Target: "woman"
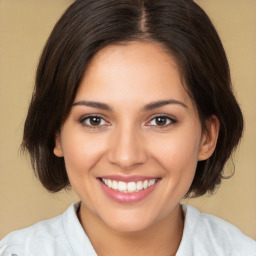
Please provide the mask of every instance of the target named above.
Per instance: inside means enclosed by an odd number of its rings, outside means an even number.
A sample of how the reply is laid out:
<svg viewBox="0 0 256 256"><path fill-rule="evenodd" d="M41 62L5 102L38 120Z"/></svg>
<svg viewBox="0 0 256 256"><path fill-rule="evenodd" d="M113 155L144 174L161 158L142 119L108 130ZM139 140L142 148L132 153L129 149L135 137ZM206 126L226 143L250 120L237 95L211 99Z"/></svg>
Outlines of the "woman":
<svg viewBox="0 0 256 256"><path fill-rule="evenodd" d="M241 138L243 127L243 118L239 107L232 93L228 63L221 42L210 20L200 7L190 0L97 0L77 0L64 14L58 22L49 38L41 57L37 73L36 83L24 129L23 146L30 154L33 167L44 187L53 193L71 186L82 201L73 205L62 215L8 235L0 243L0 255L178 255L256 255L256 242L242 234L237 228L213 216L202 214L191 206L179 205L183 197L200 196L213 191L221 181L223 167Z"/></svg>

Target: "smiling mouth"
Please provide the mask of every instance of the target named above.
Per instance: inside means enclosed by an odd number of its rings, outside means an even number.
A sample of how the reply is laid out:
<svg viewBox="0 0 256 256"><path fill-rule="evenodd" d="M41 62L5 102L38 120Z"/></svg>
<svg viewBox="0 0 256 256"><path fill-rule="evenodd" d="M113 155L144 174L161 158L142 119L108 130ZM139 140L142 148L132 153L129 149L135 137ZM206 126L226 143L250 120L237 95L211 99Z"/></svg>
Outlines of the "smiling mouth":
<svg viewBox="0 0 256 256"><path fill-rule="evenodd" d="M103 178L99 178L100 181L107 187L119 192L126 193L134 193L139 192L143 190L145 190L150 187L157 183L160 179L161 178L150 179L138 181L134 182L135 181L129 182L120 181L109 179Z"/></svg>

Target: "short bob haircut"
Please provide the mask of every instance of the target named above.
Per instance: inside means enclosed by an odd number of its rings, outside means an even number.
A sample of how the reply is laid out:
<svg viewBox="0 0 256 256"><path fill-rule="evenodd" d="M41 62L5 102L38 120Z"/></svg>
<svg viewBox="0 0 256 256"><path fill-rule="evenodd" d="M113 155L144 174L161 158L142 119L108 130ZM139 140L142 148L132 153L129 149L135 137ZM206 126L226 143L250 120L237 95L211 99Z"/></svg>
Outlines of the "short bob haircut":
<svg viewBox="0 0 256 256"><path fill-rule="evenodd" d="M92 57L100 50L109 45L115 45L137 41L142 41L160 44L168 53L176 59L186 89L196 105L203 130L206 129L206 120L214 114L220 120L220 129L216 148L212 156L205 161L199 161L193 182L186 196L199 196L209 192L213 192L221 182L224 166L242 136L243 126L243 117L240 109L232 92L229 66L223 46L215 29L206 13L193 0L76 0L67 10L56 24L44 48L38 67L35 86L24 129L22 148L29 152L34 170L44 187L53 193L65 188L70 188L70 184L65 167L64 159L56 157L53 152L55 144L55 135L62 125L69 113L82 77Z"/></svg>

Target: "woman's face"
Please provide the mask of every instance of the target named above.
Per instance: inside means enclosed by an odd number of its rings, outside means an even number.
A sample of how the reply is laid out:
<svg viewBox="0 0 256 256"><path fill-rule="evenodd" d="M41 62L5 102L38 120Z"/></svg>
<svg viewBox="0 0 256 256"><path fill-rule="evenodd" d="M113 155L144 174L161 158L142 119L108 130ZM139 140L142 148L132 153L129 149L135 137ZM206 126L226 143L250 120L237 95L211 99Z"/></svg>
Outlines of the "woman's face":
<svg viewBox="0 0 256 256"><path fill-rule="evenodd" d="M82 209L98 219L107 226L120 231L135 231L142 230L172 214L179 207L179 203L189 189L194 176L198 160L202 160L202 153L205 141L196 109L182 84L178 68L174 59L159 46L151 43L133 42L126 45L108 46L95 55L85 72L69 115L64 123L60 133L56 135L56 145L54 152L59 157L64 156L67 172L72 186L82 201Z"/></svg>

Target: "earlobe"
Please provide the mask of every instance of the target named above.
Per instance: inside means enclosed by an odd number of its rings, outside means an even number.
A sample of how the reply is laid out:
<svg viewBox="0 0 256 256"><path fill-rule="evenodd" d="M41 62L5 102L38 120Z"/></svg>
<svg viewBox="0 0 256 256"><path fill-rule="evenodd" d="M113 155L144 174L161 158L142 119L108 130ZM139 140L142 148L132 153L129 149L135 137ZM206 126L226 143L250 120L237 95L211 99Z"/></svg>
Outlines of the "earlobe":
<svg viewBox="0 0 256 256"><path fill-rule="evenodd" d="M206 128L202 136L200 148L198 156L198 161L202 161L208 159L213 153L216 147L217 142L218 138L219 130L219 125L220 127L219 121L217 117L213 115L206 121Z"/></svg>
<svg viewBox="0 0 256 256"><path fill-rule="evenodd" d="M62 145L61 144L60 132L57 132L55 135L55 146L53 151L55 155L55 156L59 157L63 157Z"/></svg>

